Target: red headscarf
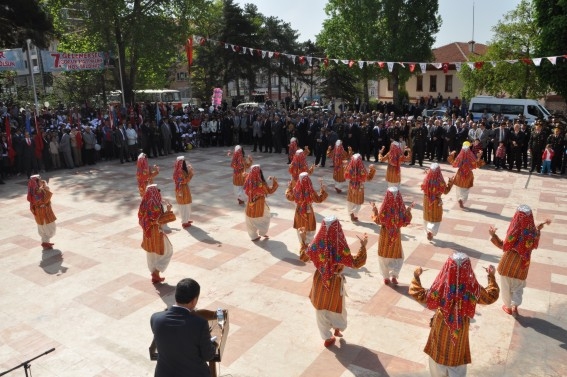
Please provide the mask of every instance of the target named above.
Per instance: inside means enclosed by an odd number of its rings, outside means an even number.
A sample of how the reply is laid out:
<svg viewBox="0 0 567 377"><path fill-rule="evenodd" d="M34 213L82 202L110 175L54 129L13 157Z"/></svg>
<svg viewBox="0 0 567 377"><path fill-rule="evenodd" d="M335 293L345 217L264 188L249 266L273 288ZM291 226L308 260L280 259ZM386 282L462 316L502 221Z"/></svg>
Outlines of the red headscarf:
<svg viewBox="0 0 567 377"><path fill-rule="evenodd" d="M333 153L333 159L334 171L338 171L341 169L343 162L344 147L342 146L342 142L341 140L337 140L335 144L334 150Z"/></svg>
<svg viewBox="0 0 567 377"><path fill-rule="evenodd" d="M368 173L361 159L361 155L357 153L351 157L349 164L347 166L345 173L345 178L350 180L351 184L354 188L359 188L362 183L366 181Z"/></svg>
<svg viewBox="0 0 567 377"><path fill-rule="evenodd" d="M298 140L294 137L292 137L288 146L288 155L292 157L296 155L295 154L298 148L297 141Z"/></svg>
<svg viewBox="0 0 567 377"><path fill-rule="evenodd" d="M242 146L239 145L235 146L234 152L232 157L231 166L233 170L234 173L238 173L243 172L245 168L243 152L241 147Z"/></svg>
<svg viewBox="0 0 567 377"><path fill-rule="evenodd" d="M175 185L176 190L179 190L185 177L188 175L188 169L185 160L183 156L178 156L174 165L173 178Z"/></svg>
<svg viewBox="0 0 567 377"><path fill-rule="evenodd" d="M309 206L313 201L312 197L315 193L312 184L311 180L307 172L304 172L299 175L299 178L295 185L293 189L294 199L297 206L301 215L306 215Z"/></svg>
<svg viewBox="0 0 567 377"><path fill-rule="evenodd" d="M145 154L143 153L142 153L138 156L137 161L137 172L136 174L139 185L140 184L147 181L150 175L149 167L147 158Z"/></svg>
<svg viewBox="0 0 567 377"><path fill-rule="evenodd" d="M293 157L293 159L289 167L289 172L293 180L297 180L300 173L308 171L308 167L305 155L303 149L298 149Z"/></svg>
<svg viewBox="0 0 567 377"><path fill-rule="evenodd" d="M266 195L266 182L262 178L262 173L260 165L253 165L249 173L246 177L243 188L248 198L248 201L251 202L255 201L258 197Z"/></svg>
<svg viewBox="0 0 567 377"><path fill-rule="evenodd" d="M442 312L445 324L450 328L453 340L457 338L463 325L464 317L473 318L475 314L475 308L480 294L481 288L474 274L470 260L463 252L455 252L453 256L449 257L433 283L426 296L426 304L428 308L433 310L438 309Z"/></svg>
<svg viewBox="0 0 567 377"><path fill-rule="evenodd" d="M390 146L389 152L388 163L393 166L398 167L400 166L400 160L403 155L403 152L400 146L399 142L393 141Z"/></svg>
<svg viewBox="0 0 567 377"><path fill-rule="evenodd" d="M138 216L140 226L143 228L144 236L148 237L151 235L150 230L153 225L157 224L157 221L163 212L162 205L162 198L156 184L152 184L147 186L146 190L139 207Z"/></svg>
<svg viewBox="0 0 567 377"><path fill-rule="evenodd" d="M388 232L390 243L391 243L395 240L399 233L399 229L409 223L409 220L407 214L407 210L400 192L397 187L393 186L388 188L383 202L378 213L380 225L384 227Z"/></svg>
<svg viewBox="0 0 567 377"><path fill-rule="evenodd" d="M337 270L341 266L354 267L354 262L339 221L335 216L330 216L323 219L321 226L317 234L313 240L309 245L306 252L309 257L321 275L324 286L328 289L330 288L330 280Z"/></svg>
<svg viewBox="0 0 567 377"><path fill-rule="evenodd" d="M506 237L503 243L503 250L506 252L514 250L519 254L524 263L528 264L530 260L532 250L537 248L539 243L539 237L540 233L535 224L532 212L529 206L525 205L520 205L513 217L507 231Z"/></svg>
<svg viewBox="0 0 567 377"><path fill-rule="evenodd" d="M462 175L466 176L471 173L472 169L475 167L476 157L473 153L468 146L463 145L461 150L458 155L453 162L452 166L458 168Z"/></svg>
<svg viewBox="0 0 567 377"><path fill-rule="evenodd" d="M439 197L445 192L446 184L441 171L438 163L433 163L425 176L421 186L421 190L423 190L425 195L429 198L429 205L433 205L435 199Z"/></svg>

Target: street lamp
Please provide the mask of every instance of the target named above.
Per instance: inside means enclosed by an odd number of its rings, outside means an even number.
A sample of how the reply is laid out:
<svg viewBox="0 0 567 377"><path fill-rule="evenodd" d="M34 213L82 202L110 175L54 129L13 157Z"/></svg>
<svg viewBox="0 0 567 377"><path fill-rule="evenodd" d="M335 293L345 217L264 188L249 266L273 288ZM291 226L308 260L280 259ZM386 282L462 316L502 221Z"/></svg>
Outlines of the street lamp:
<svg viewBox="0 0 567 377"><path fill-rule="evenodd" d="M27 55L28 67L29 73L31 77L33 89L34 99L35 109L34 111L35 115L38 115L38 102L36 89L34 77L32 69L32 64L30 56L30 47L31 39L26 39L27 47Z"/></svg>

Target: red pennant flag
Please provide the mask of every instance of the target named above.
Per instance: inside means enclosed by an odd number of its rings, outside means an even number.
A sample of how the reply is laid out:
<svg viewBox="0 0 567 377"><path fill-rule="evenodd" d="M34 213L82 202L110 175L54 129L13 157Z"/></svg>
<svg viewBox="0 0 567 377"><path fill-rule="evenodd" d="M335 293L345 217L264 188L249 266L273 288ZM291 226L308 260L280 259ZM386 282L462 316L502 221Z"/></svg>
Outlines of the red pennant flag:
<svg viewBox="0 0 567 377"><path fill-rule="evenodd" d="M204 46L207 40L205 39L207 38L202 37L199 42L200 46Z"/></svg>
<svg viewBox="0 0 567 377"><path fill-rule="evenodd" d="M383 62L378 62L376 63L379 67L379 68L383 69L385 67L385 63Z"/></svg>
<svg viewBox="0 0 567 377"><path fill-rule="evenodd" d="M443 63L442 68L443 72L446 74L448 72L449 68L449 63Z"/></svg>
<svg viewBox="0 0 567 377"><path fill-rule="evenodd" d="M353 60L349 60L348 64L349 68L353 68L352 67L355 63L355 61Z"/></svg>
<svg viewBox="0 0 567 377"><path fill-rule="evenodd" d="M241 47L236 45L233 47L233 48L236 53L239 53L241 51Z"/></svg>
<svg viewBox="0 0 567 377"><path fill-rule="evenodd" d="M477 69L481 69L483 67L484 63L483 61L479 61L474 63L474 67Z"/></svg>
<svg viewBox="0 0 567 377"><path fill-rule="evenodd" d="M525 58L521 59L522 62L528 65L530 65L532 62L532 60L528 58Z"/></svg>
<svg viewBox="0 0 567 377"><path fill-rule="evenodd" d="M329 63L329 59L327 58L326 57L323 61L325 67L328 67Z"/></svg>
<svg viewBox="0 0 567 377"><path fill-rule="evenodd" d="M188 63L188 73L192 72L191 71L192 62L193 58L193 36L191 36L191 37L187 39L186 48L186 52Z"/></svg>
<svg viewBox="0 0 567 377"><path fill-rule="evenodd" d="M15 157L15 151L13 148L11 133L11 126L9 118L10 117L6 114L5 116L5 120L6 136L8 147L8 157L10 161L11 164L13 164Z"/></svg>
<svg viewBox="0 0 567 377"><path fill-rule="evenodd" d="M274 58L278 59L280 57L280 53L278 52L274 52Z"/></svg>
<svg viewBox="0 0 567 377"><path fill-rule="evenodd" d="M410 72L413 73L415 69L416 64L415 66L415 64L410 64L409 67Z"/></svg>
<svg viewBox="0 0 567 377"><path fill-rule="evenodd" d="M306 59L305 56L300 56L299 59L299 63L300 65L305 63Z"/></svg>

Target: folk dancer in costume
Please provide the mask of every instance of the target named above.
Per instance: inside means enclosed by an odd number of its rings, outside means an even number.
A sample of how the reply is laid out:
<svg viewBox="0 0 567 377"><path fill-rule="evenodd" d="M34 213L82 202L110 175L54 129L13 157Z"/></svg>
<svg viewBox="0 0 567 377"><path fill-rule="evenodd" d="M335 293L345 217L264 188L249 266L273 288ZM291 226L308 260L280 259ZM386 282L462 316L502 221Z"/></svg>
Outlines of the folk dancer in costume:
<svg viewBox="0 0 567 377"><path fill-rule="evenodd" d="M361 208L361 205L364 201L364 182L371 181L373 178L376 172L375 166L373 164L369 166L368 172L364 166L364 165L360 154L354 154L346 168L345 174L345 178L349 180L349 184L347 198L347 210L350 215L351 221L358 221L357 215Z"/></svg>
<svg viewBox="0 0 567 377"><path fill-rule="evenodd" d="M380 226L378 249L379 266L384 280L384 284L398 284L397 280L403 264L404 257L401 239L401 228L409 225L412 219L411 210L414 204L406 207L398 187L392 186L387 189L382 205L378 211L374 202L371 202L372 210L372 220Z"/></svg>
<svg viewBox="0 0 567 377"><path fill-rule="evenodd" d="M431 241L435 235L437 235L443 214L443 202L441 198L443 194L448 194L452 187L453 183L452 177L449 179L448 184L446 184L438 163L432 163L425 176L420 188L424 192L423 199L423 211L424 229L428 240Z"/></svg>
<svg viewBox="0 0 567 377"><path fill-rule="evenodd" d="M335 216L330 216L323 219L320 229L314 239L308 246L305 242L306 231L302 232L303 246L308 257L316 267L313 278L312 288L309 296L312 304L316 310L317 325L325 347L331 347L335 342L337 337L342 337L342 332L347 328L347 313L345 303L345 278L342 274L344 267L359 268L365 265L367 257L366 247L368 240L366 233L360 241L360 247L356 256L351 255L350 249L347 243L340 223Z"/></svg>
<svg viewBox="0 0 567 377"><path fill-rule="evenodd" d="M145 192L146 188L149 184L153 184L153 180L159 173L159 167L156 165L154 165L150 168L148 164L148 160L145 153L140 153L137 159L137 171L136 175L137 179L139 192L141 197L144 197Z"/></svg>
<svg viewBox="0 0 567 377"><path fill-rule="evenodd" d="M315 165L314 164L309 168L307 164L306 157L309 153L309 150L306 146L305 151L303 149L299 149L296 151L288 170L291 176L292 183L294 186L299 177L299 174L303 172L307 172L308 174L312 174L314 170Z"/></svg>
<svg viewBox="0 0 567 377"><path fill-rule="evenodd" d="M271 176L267 178L272 182L272 186L269 187L263 175L260 165L253 165L250 172L247 175L244 184L244 191L248 198L245 212L246 216L246 227L251 240L256 241L260 240L261 236L265 238L270 238L267 234L270 223L270 210L266 200L266 196L275 192L278 187L277 179Z"/></svg>
<svg viewBox="0 0 567 377"><path fill-rule="evenodd" d="M473 169L482 167L485 163L482 159L482 150L475 156L473 152L470 149L470 142L465 141L459 154L455 157L456 152L452 151L448 157L448 162L454 167L458 168L457 172L453 178L453 182L456 187L456 193L460 208L464 208L464 204L468 198L469 190L473 186L474 180L474 175L472 171Z"/></svg>
<svg viewBox="0 0 567 377"><path fill-rule="evenodd" d="M471 364L471 358L469 342L469 330L470 322L474 317L476 304L487 305L494 303L499 297L499 288L494 277L495 269L492 265L487 269L488 277L488 285L484 288L478 282L473 271L470 260L463 252L456 252L448 258L429 290L422 287L420 277L423 271L420 266L415 270L413 279L409 289L409 294L435 312L430 325L431 330L424 351L429 356L429 369L432 377L453 376L457 377L466 376L467 364Z"/></svg>
<svg viewBox="0 0 567 377"><path fill-rule="evenodd" d="M380 162L388 161L388 164L386 174L386 181L388 182L388 186L394 186L399 187L401 180L401 163L407 162L411 160L411 152L410 148L406 147L402 150L400 143L396 141L392 141L389 151L386 155L382 155L385 149L384 145L381 149L378 157Z"/></svg>
<svg viewBox="0 0 567 377"><path fill-rule="evenodd" d="M234 152L232 157L231 166L233 170L233 191L238 201L238 205L244 205L246 197L243 189L245 178L245 174L247 169L251 166L253 161L251 156L245 157L244 151L240 145L235 145Z"/></svg>
<svg viewBox="0 0 567 377"><path fill-rule="evenodd" d="M160 192L155 184L151 184L147 186L146 191L139 207L138 215L139 223L143 231L143 238L141 246L146 252L148 267L151 273L152 283L160 283L166 279L160 276L167 268L173 253L172 245L168 238L162 229L162 226L169 222L175 221L175 217L171 209L172 207L170 203L163 201ZM166 204L166 211L163 210L163 204Z"/></svg>
<svg viewBox="0 0 567 377"><path fill-rule="evenodd" d="M54 244L50 242L51 238L56 234L56 217L52 209L51 204L52 193L47 185L46 181L40 179L40 175L31 175L28 183L28 190L27 199L30 204L30 210L34 217L37 224L38 232L42 241L41 245L45 251L45 249L53 249Z"/></svg>
<svg viewBox="0 0 567 377"><path fill-rule="evenodd" d="M504 303L502 309L508 314L518 315L517 307L522 303L523 290L526 285L526 281L529 270L532 251L538 248L540 237L540 232L544 225L550 225L552 220L548 219L536 226L534 220L532 212L529 206L525 205L520 205L517 209L508 228L505 239L501 240L496 234L496 228L492 226L489 229L492 243L504 252L498 266L498 272L501 277L500 281L502 289L502 299Z"/></svg>
<svg viewBox="0 0 567 377"><path fill-rule="evenodd" d="M288 146L288 165L291 164L292 161L296 151L298 150L297 138L296 137L292 137Z"/></svg>
<svg viewBox="0 0 567 377"><path fill-rule="evenodd" d="M304 228L306 233L305 242L310 243L314 236L316 228L316 221L312 203L322 203L328 196L322 181L319 193L314 190L311 180L307 172L304 172L299 175L299 178L294 187L291 180L285 194L287 199L296 203L296 208L294 218L294 223L293 227L297 230L298 239L302 244L302 238L300 229ZM301 247L300 254L300 260L307 263L308 258Z"/></svg>
<svg viewBox="0 0 567 377"><path fill-rule="evenodd" d="M341 140L337 140L333 149L332 150L330 146L327 151L327 157L332 158L333 162L333 177L335 190L338 194L342 192L346 181L344 174L345 174L345 167L348 161L352 155L352 148L348 146L348 151L344 150Z"/></svg>
<svg viewBox="0 0 567 377"><path fill-rule="evenodd" d="M189 184L194 174L192 166L186 163L184 156L177 156L173 174L174 185L175 183L176 200L179 205L179 210L181 218L182 226L184 228L190 227L193 221L190 220L191 214L191 208L192 198Z"/></svg>

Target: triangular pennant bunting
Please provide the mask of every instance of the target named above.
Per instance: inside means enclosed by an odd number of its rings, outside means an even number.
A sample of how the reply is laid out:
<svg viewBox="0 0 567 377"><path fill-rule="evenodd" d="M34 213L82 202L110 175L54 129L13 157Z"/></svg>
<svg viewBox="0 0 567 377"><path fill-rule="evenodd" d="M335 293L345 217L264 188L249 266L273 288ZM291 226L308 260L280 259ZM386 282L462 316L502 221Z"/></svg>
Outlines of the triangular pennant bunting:
<svg viewBox="0 0 567 377"><path fill-rule="evenodd" d="M391 72L393 71L394 63L395 62L387 62L388 71Z"/></svg>
<svg viewBox="0 0 567 377"><path fill-rule="evenodd" d="M543 58L533 58L532 60L535 66L539 67L541 63L542 59Z"/></svg>
<svg viewBox="0 0 567 377"><path fill-rule="evenodd" d="M419 63L420 69L423 74L426 73L426 68L427 64L425 63Z"/></svg>

